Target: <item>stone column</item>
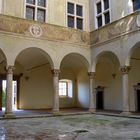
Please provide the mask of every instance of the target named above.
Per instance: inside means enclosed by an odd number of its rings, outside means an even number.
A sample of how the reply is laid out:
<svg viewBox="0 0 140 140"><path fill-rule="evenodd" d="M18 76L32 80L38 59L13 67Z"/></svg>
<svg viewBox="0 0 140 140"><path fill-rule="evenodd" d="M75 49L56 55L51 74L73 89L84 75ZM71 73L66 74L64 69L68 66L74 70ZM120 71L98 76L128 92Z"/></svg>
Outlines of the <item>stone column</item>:
<svg viewBox="0 0 140 140"><path fill-rule="evenodd" d="M125 115L129 115L130 114L129 110L130 112L129 107L129 86L128 79L128 75L130 68L129 66L123 66L120 68L122 75L122 88L123 102L123 112L120 114Z"/></svg>
<svg viewBox="0 0 140 140"><path fill-rule="evenodd" d="M13 77L13 73L14 67L13 66L9 66L6 68L7 72L7 77L6 92L6 104L5 117L14 117L13 113L12 104L12 95L13 97L12 93L12 90L13 86L12 88Z"/></svg>
<svg viewBox="0 0 140 140"><path fill-rule="evenodd" d="M94 81L95 73L93 72L89 72L89 74L88 72L89 78L90 82L89 80L90 84L89 82L90 86L90 90L89 103L89 112L91 112L92 113L96 111L96 94L94 93L93 84L94 86Z"/></svg>
<svg viewBox="0 0 140 140"><path fill-rule="evenodd" d="M2 79L0 79L0 110L2 110Z"/></svg>
<svg viewBox="0 0 140 140"><path fill-rule="evenodd" d="M59 114L59 76L60 70L55 69L53 70L52 71L53 77L53 81L54 95L53 108L53 113L57 114L58 112Z"/></svg>

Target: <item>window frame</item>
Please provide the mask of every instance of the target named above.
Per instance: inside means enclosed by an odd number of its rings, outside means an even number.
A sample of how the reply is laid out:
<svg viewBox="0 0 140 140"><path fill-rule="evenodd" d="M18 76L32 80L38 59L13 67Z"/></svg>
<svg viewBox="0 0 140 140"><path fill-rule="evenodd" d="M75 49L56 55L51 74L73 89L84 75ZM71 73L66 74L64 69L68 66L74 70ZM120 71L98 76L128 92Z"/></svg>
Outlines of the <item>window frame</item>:
<svg viewBox="0 0 140 140"><path fill-rule="evenodd" d="M38 21L38 22L46 23L47 22L47 20L48 19L47 16L48 14L47 13L48 13L48 0L45 0L46 2L45 2L45 6L44 7L43 6L38 6L37 2L38 0L35 0L35 4L29 4L29 3L26 3L26 0L24 0L24 17L25 19L30 20L30 19L28 19L26 18L26 7L31 7L35 9L35 12L34 13L36 14L34 15L35 16L34 18L33 21ZM44 10L45 12L44 22L42 21L37 20L37 14L38 12L37 11L38 11L38 8L39 10ZM31 20L32 21L32 20Z"/></svg>
<svg viewBox="0 0 140 140"><path fill-rule="evenodd" d="M84 13L85 9L84 11L84 5L80 3L70 0L68 1L66 1L66 11L65 9L66 13L66 27L71 28L73 28L79 30L85 30L84 19L85 19L84 16L85 11ZM72 14L68 13L68 3L70 3L74 4L74 14ZM74 18L74 27L69 27L68 24L68 18L69 16ZM77 13L77 7L76 9L77 5L81 6L82 8L82 16L78 16ZM82 29L78 29L77 26L77 19L82 19Z"/></svg>
<svg viewBox="0 0 140 140"><path fill-rule="evenodd" d="M136 0L132 0L133 12L137 12L136 11L140 10L140 8L135 10L134 7L134 1Z"/></svg>
<svg viewBox="0 0 140 140"><path fill-rule="evenodd" d="M73 81L68 79L61 79L60 78L59 83L66 83L66 95L61 95L59 90L59 97L62 98L73 98Z"/></svg>
<svg viewBox="0 0 140 140"><path fill-rule="evenodd" d="M95 12L95 28L97 29L102 27L110 23L111 23L111 8L110 0L108 0L109 2L109 8L105 10L104 8L105 4L104 5L104 0L96 0L95 4L94 2ZM98 14L97 11L97 5L100 1L101 3L101 13ZM105 22L105 14L108 13L109 11L109 14L110 22L106 23ZM100 17L101 15L102 22L102 26L99 27L98 24L98 19L96 18Z"/></svg>
<svg viewBox="0 0 140 140"><path fill-rule="evenodd" d="M60 92L59 95L61 97L68 97L68 82L66 81L61 81L60 79L59 84L61 83L65 83L66 85L66 95L60 95Z"/></svg>

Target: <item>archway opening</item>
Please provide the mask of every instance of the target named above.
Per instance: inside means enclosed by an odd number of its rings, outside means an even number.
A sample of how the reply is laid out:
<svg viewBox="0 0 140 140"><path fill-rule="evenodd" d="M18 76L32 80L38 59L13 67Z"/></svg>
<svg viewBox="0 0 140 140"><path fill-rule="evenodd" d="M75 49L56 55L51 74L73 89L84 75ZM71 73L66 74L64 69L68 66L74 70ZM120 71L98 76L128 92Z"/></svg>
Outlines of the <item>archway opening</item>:
<svg viewBox="0 0 140 140"><path fill-rule="evenodd" d="M110 52L104 52L100 54L97 57L96 71L95 78L95 83L94 87L96 94L96 109L99 110L105 110L116 111L120 111L122 108L122 103L121 86L121 77L119 69L120 65L118 59L114 53Z"/></svg>
<svg viewBox="0 0 140 140"><path fill-rule="evenodd" d="M5 99L6 95L6 92L5 94L3 93L2 84L2 80L5 80L6 78L6 72L5 67L6 69L7 62L6 58L2 51L0 49L0 113L5 106L6 98Z"/></svg>
<svg viewBox="0 0 140 140"><path fill-rule="evenodd" d="M60 70L61 68L60 78L60 84L61 80L62 79L66 86L66 82L69 81L67 84L70 86L67 89L68 96L62 97L61 95L59 96L60 106L61 109L69 109L67 108L74 110L74 109L78 109L83 110L88 108L89 106L89 83L88 70L88 66L89 66L87 61L82 55L74 53L73 53L64 57L61 63Z"/></svg>
<svg viewBox="0 0 140 140"><path fill-rule="evenodd" d="M130 89L129 87L130 105L130 111L139 112L140 112L140 73L139 75L140 69L140 43L137 43L132 49L130 53L131 53L130 59L130 63L131 69L129 73L129 85Z"/></svg>
<svg viewBox="0 0 140 140"><path fill-rule="evenodd" d="M50 59L51 59L47 53L42 50L38 48L30 48L23 50L17 57L15 63L15 69L14 74L17 78L18 79L17 84L17 108L21 110L36 110L52 109L53 97L53 90L52 79L51 66Z"/></svg>

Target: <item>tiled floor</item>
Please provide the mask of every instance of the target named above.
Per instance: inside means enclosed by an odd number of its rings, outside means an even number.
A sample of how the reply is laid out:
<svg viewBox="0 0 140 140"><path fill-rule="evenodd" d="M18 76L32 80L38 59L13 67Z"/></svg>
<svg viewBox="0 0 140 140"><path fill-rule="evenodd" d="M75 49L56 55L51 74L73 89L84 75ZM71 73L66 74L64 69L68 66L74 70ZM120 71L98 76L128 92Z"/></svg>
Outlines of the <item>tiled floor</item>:
<svg viewBox="0 0 140 140"><path fill-rule="evenodd" d="M0 140L140 140L140 119L124 118L107 116L101 115L87 114L85 115L77 115L53 117L33 118L24 119L4 120L0 120Z"/></svg>

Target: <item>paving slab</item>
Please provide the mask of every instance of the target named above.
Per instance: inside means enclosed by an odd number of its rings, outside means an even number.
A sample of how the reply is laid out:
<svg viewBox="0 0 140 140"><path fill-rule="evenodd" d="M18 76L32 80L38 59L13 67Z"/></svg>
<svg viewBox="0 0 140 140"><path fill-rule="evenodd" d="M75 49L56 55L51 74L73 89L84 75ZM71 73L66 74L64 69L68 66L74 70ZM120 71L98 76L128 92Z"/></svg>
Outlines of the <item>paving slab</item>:
<svg viewBox="0 0 140 140"><path fill-rule="evenodd" d="M140 140L140 119L126 118L109 116L90 114L85 114L81 115L75 115L63 116L51 117L35 118L4 120L0 120L0 140L97 140Z"/></svg>

